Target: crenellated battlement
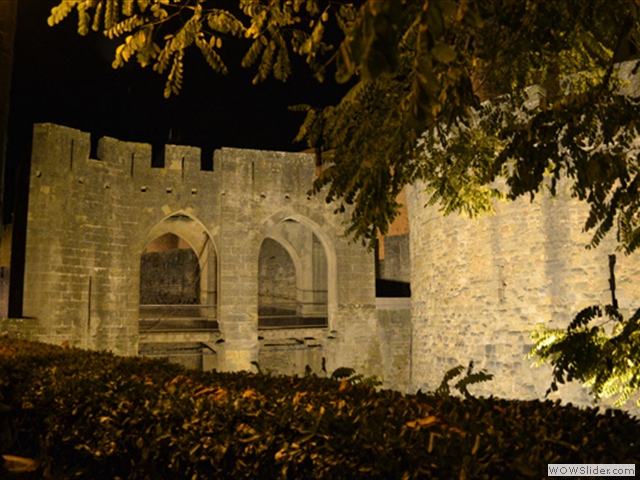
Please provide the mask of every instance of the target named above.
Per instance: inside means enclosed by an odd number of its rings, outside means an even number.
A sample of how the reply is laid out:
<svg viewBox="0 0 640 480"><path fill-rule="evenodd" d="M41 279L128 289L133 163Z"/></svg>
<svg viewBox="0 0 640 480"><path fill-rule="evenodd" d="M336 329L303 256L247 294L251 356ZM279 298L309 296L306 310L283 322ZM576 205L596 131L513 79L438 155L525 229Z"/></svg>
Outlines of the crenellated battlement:
<svg viewBox="0 0 640 480"><path fill-rule="evenodd" d="M76 129L49 123L34 125L33 151L37 153L32 164L43 169L50 167L57 169L68 167L67 171L74 171L86 168L101 168L116 172L121 172L133 178L136 173L157 172L164 170L184 172L188 174L201 171L200 164L201 149L196 147L166 144L164 150L165 168L152 168L152 148L150 144L135 142L128 142L109 137L103 137L98 140L97 153L97 158L90 158L91 146L91 134Z"/></svg>
<svg viewBox="0 0 640 480"><path fill-rule="evenodd" d="M308 154L249 150L233 148L223 148L214 152L214 171L201 169L201 149L197 147L168 144L164 146L164 168L153 167L153 152L150 144L124 141L104 136L97 141L96 158L91 158L91 134L75 129L50 123L34 125L32 167L32 177L38 178L41 184L48 184L50 179L56 186L63 179L75 184L104 186L107 190L116 184L123 188L127 184L140 193L156 192L194 194L203 189L212 190L223 195L235 193L252 196L258 200L273 196L282 197L288 200L295 196L305 199L315 177L315 164L313 156Z"/></svg>

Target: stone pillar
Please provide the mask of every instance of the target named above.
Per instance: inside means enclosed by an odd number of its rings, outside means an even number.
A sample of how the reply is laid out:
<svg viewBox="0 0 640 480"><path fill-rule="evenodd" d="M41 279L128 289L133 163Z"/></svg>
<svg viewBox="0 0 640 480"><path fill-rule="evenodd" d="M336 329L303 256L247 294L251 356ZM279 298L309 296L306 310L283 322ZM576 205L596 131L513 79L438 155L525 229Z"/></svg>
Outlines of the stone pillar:
<svg viewBox="0 0 640 480"><path fill-rule="evenodd" d="M253 228L251 197L253 181L251 154L227 156L224 150L216 152L215 164L217 171L222 177L223 188L220 200L220 227L219 264L220 274L219 297L219 322L224 344L221 354L220 369L230 371L252 369L251 362L258 360L258 264L260 240L257 229Z"/></svg>

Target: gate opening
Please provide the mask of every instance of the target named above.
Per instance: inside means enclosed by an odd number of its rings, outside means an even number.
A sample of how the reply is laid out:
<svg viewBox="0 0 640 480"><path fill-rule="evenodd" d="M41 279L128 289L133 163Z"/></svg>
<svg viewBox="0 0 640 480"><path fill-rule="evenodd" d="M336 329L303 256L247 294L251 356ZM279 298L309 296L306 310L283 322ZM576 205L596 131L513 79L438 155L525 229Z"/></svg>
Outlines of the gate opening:
<svg viewBox="0 0 640 480"><path fill-rule="evenodd" d="M323 246L314 234L306 227L297 222L289 220L282 223L279 241L268 237L262 242L259 259L258 306L258 325L260 329L327 327L328 323L327 292L327 261Z"/></svg>

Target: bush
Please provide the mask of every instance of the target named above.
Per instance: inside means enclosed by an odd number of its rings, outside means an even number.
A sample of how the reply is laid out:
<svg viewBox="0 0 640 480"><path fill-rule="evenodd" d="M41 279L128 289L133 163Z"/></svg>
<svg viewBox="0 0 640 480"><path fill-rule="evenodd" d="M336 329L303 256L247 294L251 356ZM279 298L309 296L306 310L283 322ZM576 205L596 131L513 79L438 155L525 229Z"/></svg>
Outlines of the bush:
<svg viewBox="0 0 640 480"><path fill-rule="evenodd" d="M31 435L31 444L36 444L43 479L192 479L237 478L284 479L539 478L546 475L547 463L634 463L640 456L640 422L626 413L608 410L602 415L595 409L582 409L549 401L511 401L495 398L462 398L431 394L403 395L392 390L377 391L368 384L307 376L302 378L241 373L196 372L158 360L116 357L112 355L7 339L0 340L0 393L20 420L20 428Z"/></svg>

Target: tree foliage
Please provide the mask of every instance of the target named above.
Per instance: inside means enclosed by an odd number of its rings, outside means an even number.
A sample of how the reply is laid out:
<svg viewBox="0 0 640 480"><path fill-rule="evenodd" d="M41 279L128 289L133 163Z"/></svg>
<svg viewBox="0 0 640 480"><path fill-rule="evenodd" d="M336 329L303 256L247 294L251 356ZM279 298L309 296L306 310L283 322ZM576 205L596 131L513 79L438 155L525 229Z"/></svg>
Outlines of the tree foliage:
<svg viewBox="0 0 640 480"><path fill-rule="evenodd" d="M640 388L640 308L627 320L620 310L616 296L615 264L617 256L610 254L609 261L611 304L605 306L595 305L582 309L575 317L566 330L552 329L539 325L532 335L535 344L528 354L527 358L538 357L537 367L548 361L553 367L553 380L546 394L557 391L559 383L575 380L581 381L584 386L591 387L595 403L602 397L611 397L617 395L615 405L620 406L628 401ZM640 398L635 403L640 407Z"/></svg>
<svg viewBox="0 0 640 480"><path fill-rule="evenodd" d="M623 405L640 387L640 308L627 320L613 304L604 307L598 306L588 307L579 312L566 330L539 327L531 337L536 343L528 355L529 359L538 356L537 365L549 362L553 367L553 380L547 394L558 389L558 384L576 380L591 388L595 402L602 397L611 397L617 395L615 406ZM640 399L635 402L640 407Z"/></svg>
<svg viewBox="0 0 640 480"><path fill-rule="evenodd" d="M318 76L322 76L321 58L333 47L324 41L324 34L327 23L334 22L347 29L354 15L354 6L342 2L315 0L278 0L274 1L242 0L221 2L217 0L64 0L52 9L48 22L52 26L62 21L76 9L78 16L78 32L84 36L91 30L100 31L109 38L122 40L116 50L113 67L118 69L134 57L142 67L152 65L153 70L166 75L165 98L180 92L184 57L186 49L196 47L214 70L220 73L228 73L227 65L220 54L227 40L236 39L248 46L241 62L242 67L256 67L257 71L253 82L257 83L272 75L279 80L286 80L291 72L290 54L294 53L304 58Z"/></svg>
<svg viewBox="0 0 640 480"><path fill-rule="evenodd" d="M620 76L619 61L635 57L640 41L638 18L639 0L566 0L558 3L539 0L367 0L354 3L336 0L240 0L224 3L213 0L65 0L51 11L50 24L58 23L75 9L79 15L79 33L102 29L109 37L124 39L116 51L115 68L134 58L167 76L165 96L177 93L181 87L185 49L196 46L212 68L224 74L228 70L220 50L233 37L248 46L241 66L256 68L255 83L271 76L285 81L291 73L291 54L302 56L320 81L331 72L340 83L355 78L355 84L336 106L310 105L298 107L308 113L297 137L321 154L332 153L314 187L342 210L350 209L352 222L349 231L355 238L373 243L378 232L384 233L398 211L396 195L406 184L419 180L445 213L461 212L472 216L492 208L494 198L532 197L544 187L555 191L556 181L568 176L574 196L589 203L590 213L584 228L593 232L591 246L595 246L614 227L621 246L628 254L640 245L639 160L634 141L638 134L640 111L637 64L628 65ZM506 187L497 188L502 178Z"/></svg>

